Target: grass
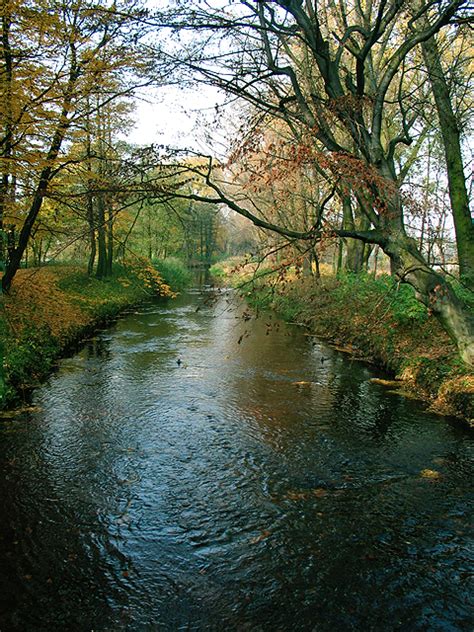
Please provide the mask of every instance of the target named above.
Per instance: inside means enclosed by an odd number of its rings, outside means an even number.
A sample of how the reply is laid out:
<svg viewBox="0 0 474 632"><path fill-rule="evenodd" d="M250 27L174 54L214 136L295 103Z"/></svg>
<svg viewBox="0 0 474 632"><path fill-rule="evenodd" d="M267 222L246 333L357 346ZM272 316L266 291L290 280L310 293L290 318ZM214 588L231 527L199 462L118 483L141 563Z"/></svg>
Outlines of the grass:
<svg viewBox="0 0 474 632"><path fill-rule="evenodd" d="M182 290L190 285L192 278L190 271L182 261L176 258L170 258L172 257L162 260L154 260L153 264L160 274L165 282L176 292Z"/></svg>
<svg viewBox="0 0 474 632"><path fill-rule="evenodd" d="M258 271L260 276L234 265L230 267L221 264L221 278L227 276L231 285L239 287L249 303L257 310L273 310L286 321L304 324L311 331L338 346L348 348L356 355L366 359L386 369L404 383L404 388L429 401L434 410L469 420L474 420L474 375L460 360L455 346L440 325L416 299L410 286L396 284L389 275L374 277L368 274L346 274L338 276L325 275L317 282L312 278L305 278L293 269L287 270L284 274L270 275L267 269ZM463 297L464 289L458 286L457 290L464 300L472 301L472 295Z"/></svg>
<svg viewBox="0 0 474 632"><path fill-rule="evenodd" d="M146 260L136 260L115 266L113 275L102 281L88 276L83 268L74 265L52 266L36 269L23 269L18 272L9 295L1 297L3 302L0 324L0 344L2 352L2 372L0 382L0 408L15 405L27 398L29 390L48 375L60 356L97 326L115 317L125 307L142 302L154 296L173 297L173 292L153 266Z"/></svg>

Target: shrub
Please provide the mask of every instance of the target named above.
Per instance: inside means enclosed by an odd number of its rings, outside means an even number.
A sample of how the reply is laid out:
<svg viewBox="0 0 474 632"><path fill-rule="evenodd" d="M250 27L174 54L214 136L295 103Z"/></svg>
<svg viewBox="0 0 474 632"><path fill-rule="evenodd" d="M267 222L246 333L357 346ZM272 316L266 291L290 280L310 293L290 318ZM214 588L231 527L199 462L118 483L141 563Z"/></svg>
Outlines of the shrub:
<svg viewBox="0 0 474 632"><path fill-rule="evenodd" d="M169 284L164 279L157 267L148 259L144 257L136 257L132 259L124 261L124 266L129 274L135 277L150 293L164 297L173 297L173 292Z"/></svg>
<svg viewBox="0 0 474 632"><path fill-rule="evenodd" d="M227 273L222 263L215 263L210 267L209 271L212 277L216 279L222 279L226 278L227 274Z"/></svg>

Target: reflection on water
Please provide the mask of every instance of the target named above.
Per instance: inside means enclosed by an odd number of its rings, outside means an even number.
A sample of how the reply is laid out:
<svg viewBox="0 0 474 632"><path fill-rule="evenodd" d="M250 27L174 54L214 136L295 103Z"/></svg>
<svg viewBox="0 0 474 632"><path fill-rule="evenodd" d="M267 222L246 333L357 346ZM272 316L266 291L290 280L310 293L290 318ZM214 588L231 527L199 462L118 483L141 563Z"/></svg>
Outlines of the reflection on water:
<svg viewBox="0 0 474 632"><path fill-rule="evenodd" d="M425 414L418 404L390 394L369 381L372 371L266 316L245 323L238 315L242 308L231 294L193 291L174 302L151 304L126 315L115 327L89 340L79 354L62 362L59 371L35 395L40 412L0 426L1 494L4 514L0 526L0 630L18 630L469 630L470 621L469 502L473 450L468 433L445 419Z"/></svg>

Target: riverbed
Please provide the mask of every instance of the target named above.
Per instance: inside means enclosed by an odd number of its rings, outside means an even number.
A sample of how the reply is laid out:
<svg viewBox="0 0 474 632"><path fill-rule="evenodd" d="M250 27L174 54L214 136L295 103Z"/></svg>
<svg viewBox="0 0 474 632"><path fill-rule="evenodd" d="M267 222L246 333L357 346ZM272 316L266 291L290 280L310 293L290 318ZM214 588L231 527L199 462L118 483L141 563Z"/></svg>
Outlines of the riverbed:
<svg viewBox="0 0 474 632"><path fill-rule="evenodd" d="M252 314L232 292L207 288L188 291L173 301L150 303L123 315L114 326L97 334L74 356L61 361L57 371L33 394L33 412L0 423L0 631L214 630L219 631L472 630L472 433L452 420L424 412L422 403L406 399L369 380L381 373L309 337L301 328L285 325L269 314Z"/></svg>

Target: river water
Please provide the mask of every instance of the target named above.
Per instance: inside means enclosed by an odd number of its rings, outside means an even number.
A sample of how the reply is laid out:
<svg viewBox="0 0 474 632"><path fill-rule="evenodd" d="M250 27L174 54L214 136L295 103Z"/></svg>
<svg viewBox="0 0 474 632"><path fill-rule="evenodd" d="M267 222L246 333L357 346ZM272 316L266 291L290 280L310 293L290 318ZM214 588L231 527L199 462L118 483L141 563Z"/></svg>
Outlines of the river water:
<svg viewBox="0 0 474 632"><path fill-rule="evenodd" d="M472 630L472 534L469 530L473 456L471 434L449 419L424 413L421 406L369 381L376 373L364 364L356 362L267 315L249 319L232 293L194 290L168 303L151 303L123 316L114 326L92 338L76 356L61 361L59 369L33 396L37 412L0 423L0 631L214 630L219 631Z"/></svg>

